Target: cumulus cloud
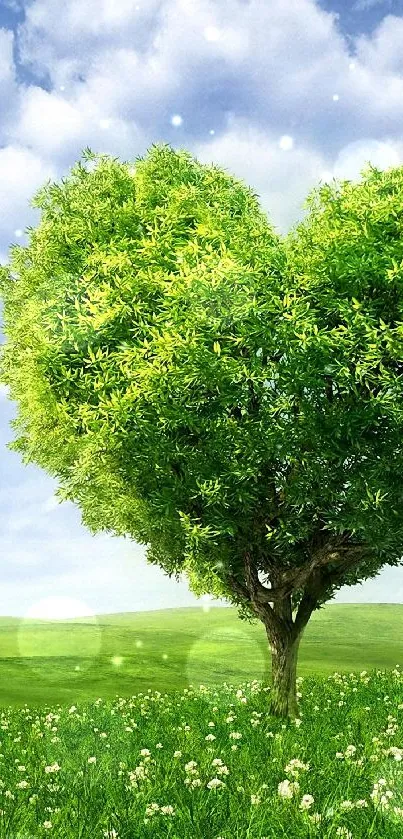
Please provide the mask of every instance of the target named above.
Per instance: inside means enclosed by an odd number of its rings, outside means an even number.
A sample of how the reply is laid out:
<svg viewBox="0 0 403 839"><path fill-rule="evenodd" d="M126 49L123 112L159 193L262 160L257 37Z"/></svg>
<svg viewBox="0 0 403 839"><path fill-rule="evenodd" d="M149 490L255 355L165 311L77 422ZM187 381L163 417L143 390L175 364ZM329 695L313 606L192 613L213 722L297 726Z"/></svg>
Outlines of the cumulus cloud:
<svg viewBox="0 0 403 839"><path fill-rule="evenodd" d="M346 145L340 152L334 163L333 170L336 178L347 179L354 181L359 180L361 171L369 160L375 166L382 170L401 165L403 162L403 142L391 139L384 142L376 141L369 138L365 138Z"/></svg>
<svg viewBox="0 0 403 839"><path fill-rule="evenodd" d="M280 135L253 126L245 119L241 120L234 117L229 120L228 130L221 136L207 145L203 143L195 146L193 150L198 160L203 163L218 165L242 180L258 194L260 205L274 225L279 233L285 235L292 225L305 214L301 208L309 188L330 168L331 162L324 154L309 148L299 147L297 139L291 151Z"/></svg>
<svg viewBox="0 0 403 839"><path fill-rule="evenodd" d="M403 70L403 53L402 49L403 37L403 18L395 15L388 15L382 21L372 37L365 35L358 37L356 43L356 53L360 60L368 66L377 67L379 71L382 75L387 73L402 74Z"/></svg>
<svg viewBox="0 0 403 839"><path fill-rule="evenodd" d="M39 210L29 207L29 202L36 190L49 178L55 179L57 175L56 166L49 160L44 160L37 154L22 145L10 145L0 149L0 236L4 243L4 250L12 243L18 243L19 234L15 235L15 229L19 230L31 224L37 223L39 216ZM8 260L2 260L3 265Z"/></svg>

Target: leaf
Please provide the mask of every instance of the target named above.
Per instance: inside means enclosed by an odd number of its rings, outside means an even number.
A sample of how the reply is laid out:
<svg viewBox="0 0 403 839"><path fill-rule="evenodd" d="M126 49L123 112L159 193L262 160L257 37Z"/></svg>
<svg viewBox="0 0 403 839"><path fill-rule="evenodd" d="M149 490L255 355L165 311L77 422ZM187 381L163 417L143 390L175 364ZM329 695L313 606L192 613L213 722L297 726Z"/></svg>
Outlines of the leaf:
<svg viewBox="0 0 403 839"><path fill-rule="evenodd" d="M95 152L93 152L87 145L82 152L82 157L87 160L94 160L97 156Z"/></svg>
<svg viewBox="0 0 403 839"><path fill-rule="evenodd" d="M221 348L219 342L215 341L213 345L213 349L216 354L220 356L221 352Z"/></svg>

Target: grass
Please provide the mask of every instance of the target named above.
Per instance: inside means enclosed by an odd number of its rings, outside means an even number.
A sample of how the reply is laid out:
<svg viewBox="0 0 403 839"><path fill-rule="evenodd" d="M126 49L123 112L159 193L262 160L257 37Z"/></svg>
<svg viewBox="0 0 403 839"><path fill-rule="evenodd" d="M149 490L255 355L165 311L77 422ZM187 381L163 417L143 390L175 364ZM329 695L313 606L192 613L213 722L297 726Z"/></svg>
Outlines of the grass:
<svg viewBox="0 0 403 839"><path fill-rule="evenodd" d="M98 698L114 699L117 694L128 697L139 691L158 690L164 693L183 689L191 683L220 686L224 681L234 684L255 679L270 684L270 656L263 624L251 625L239 619L235 608L214 607L207 611L191 607L148 612L99 615L95 620L79 618L61 623L0 617L0 706L21 707L25 703L36 706L52 703L70 704ZM302 639L300 647L298 674L304 676L376 669L392 669L397 662L403 666L403 641L402 636L403 606L391 604L330 604L314 613Z"/></svg>
<svg viewBox="0 0 403 839"><path fill-rule="evenodd" d="M0 836L25 838L45 836L120 839L250 839L304 837L359 839L401 839L403 829L402 744L399 733L403 719L403 678L398 670L351 676L309 677L300 684L301 722L284 724L267 716L267 689L255 681L239 688L224 684L219 689L200 687L167 695L155 692L105 702L101 699L69 708L58 706L37 713L28 707L3 711L0 723L1 742L0 765Z"/></svg>
<svg viewBox="0 0 403 839"><path fill-rule="evenodd" d="M35 839L47 836L69 839L259 839L401 839L403 832L403 689L401 627L403 606L330 604L315 614L301 644L299 674L300 720L286 724L267 715L270 675L267 671L268 649L263 627L242 623L233 609L179 609L160 612L101 616L92 624L80 619L60 624L4 618L0 621L1 684L0 735L0 839Z"/></svg>

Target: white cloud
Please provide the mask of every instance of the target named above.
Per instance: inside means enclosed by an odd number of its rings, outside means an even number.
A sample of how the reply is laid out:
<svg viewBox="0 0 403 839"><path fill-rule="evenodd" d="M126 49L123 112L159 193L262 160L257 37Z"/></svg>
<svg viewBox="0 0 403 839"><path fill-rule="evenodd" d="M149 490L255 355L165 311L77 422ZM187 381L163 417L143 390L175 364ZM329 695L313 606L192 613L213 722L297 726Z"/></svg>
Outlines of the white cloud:
<svg viewBox="0 0 403 839"><path fill-rule="evenodd" d="M197 117L197 101L213 88L237 90L241 117L248 117L263 128L280 123L286 112L314 138L315 127L325 119L338 121L341 107L346 134L359 111L364 128L366 116L371 126L378 112L385 113L395 104L394 120L398 123L403 108L399 80L391 77L386 88L376 62L358 64L352 80L346 43L336 27L336 15L324 11L311 0L275 0L269 5L260 0L252 0L246 5L227 0L218 7L208 0L199 0L190 5L184 0L147 4L136 12L131 4L122 4L113 16L109 4L105 3L91 13L92 0L83 7L75 0L66 3L62 29L56 8L50 0L38 0L27 8L26 20L21 28L21 54L26 61L37 63L49 73L56 88L63 87L72 107L85 115L89 107L93 119L101 101L104 111L100 119L114 115L157 128L163 125L161 107L171 113L179 112L186 121L186 112L181 103ZM108 28L116 13L120 28ZM336 90L339 97L339 112L332 101ZM210 96L210 114L214 118L215 103ZM84 84L77 79L80 72L85 79ZM76 54L79 41L81 58Z"/></svg>
<svg viewBox="0 0 403 839"><path fill-rule="evenodd" d="M35 147L38 152L45 154L52 154L62 148L72 146L79 138L84 115L79 113L75 107L56 94L50 94L46 91L38 87L31 87L26 91L24 96L21 100L21 116L15 127L15 134L23 144Z"/></svg>
<svg viewBox="0 0 403 839"><path fill-rule="evenodd" d="M21 61L26 62L37 73L44 74L49 70L57 85L78 79L79 74L86 76L87 72L97 55L114 45L120 47L129 46L135 50L138 46L143 49L144 42L149 42L158 23L161 0L147 0L147 3L135 4L129 0L117 3L88 0L84 4L79 0L67 0L63 6L63 16L61 25L60 8L49 0L37 0L25 7L25 20L19 27Z"/></svg>
<svg viewBox="0 0 403 839"><path fill-rule="evenodd" d="M378 71L381 76L387 73L392 73L401 74L403 71L403 52L402 48L403 40L403 18L393 15L388 15L381 22L374 33L371 38L365 35L358 36L356 43L356 53L360 61L374 68L377 67Z"/></svg>
<svg viewBox="0 0 403 839"><path fill-rule="evenodd" d="M401 165L403 162L403 142L391 140L382 142L364 138L347 145L341 150L334 164L334 175L338 178L356 181L360 179L360 172L369 161L375 166L382 170Z"/></svg>
<svg viewBox="0 0 403 839"><path fill-rule="evenodd" d="M48 92L38 87L31 87L21 100L20 114L10 135L14 141L18 140L36 151L39 156L56 159L59 164L70 155L76 155L77 150L81 151L87 145L98 147L102 128L108 127L110 134L107 141L107 152L113 155L116 151L131 153L133 141L138 143L139 133L135 126L127 123L117 116L106 118L106 104L101 95L91 97L86 93L82 93L75 104L70 103L57 94ZM102 132L103 137L107 136Z"/></svg>
<svg viewBox="0 0 403 839"><path fill-rule="evenodd" d="M58 12L51 0L38 0L27 7L25 22L20 26L21 57L48 72L56 88L51 93L34 86L20 92L20 112L8 139L28 145L42 158L49 158L62 171L64 163L72 163L85 144L128 160L143 152L164 132L176 127L181 144L193 151L206 147L212 154L238 144L245 149L245 123L263 139L252 155L262 160L255 167L260 181L252 183L270 209L278 215L274 220L283 230L304 199L304 188L320 177L320 171L333 168L326 145L339 139L337 152L351 141L349 135L359 115L361 130L368 137L379 133L379 120L387 117L390 130L401 124L403 108L403 82L388 64L383 77L379 72L379 50L386 53L391 24L380 26L371 39L362 42L352 74L346 43L336 26L336 14L326 12L311 0L274 0L269 6L260 0L242 4L229 0L217 7L209 0L197 0L190 8L186 0L168 0L135 7L129 1L119 4L87 2L85 8L76 0L66 2L62 28ZM265 146L271 146L275 137L285 155L275 160L276 173L263 172L269 156ZM196 127L203 99L209 101L210 125ZM238 177L245 168L234 152L226 162ZM215 120L219 121L216 144L203 144L202 135L211 137ZM236 91L238 106L224 98L226 88ZM290 138L294 149L284 147L285 138ZM191 121L193 138L185 142ZM393 44L399 44L399 37L394 35ZM217 97L210 97L212 85ZM84 81L77 80L81 71Z"/></svg>
<svg viewBox="0 0 403 839"><path fill-rule="evenodd" d="M45 162L36 154L20 145L12 145L0 149L0 237L7 235L10 243L16 240L12 233L15 229L25 227L37 221L39 210L30 208L29 203L34 193L49 178L55 179L57 175L55 166L50 162Z"/></svg>
<svg viewBox="0 0 403 839"><path fill-rule="evenodd" d="M245 182L259 195L259 203L279 232L285 234L294 223L303 217L302 204L310 188L320 180L322 170L328 165L325 157L309 148L299 147L296 140L293 148L285 153L279 145L279 137L250 125L247 120L231 118L227 132L216 140L194 146L193 151L198 160L203 163L218 165Z"/></svg>

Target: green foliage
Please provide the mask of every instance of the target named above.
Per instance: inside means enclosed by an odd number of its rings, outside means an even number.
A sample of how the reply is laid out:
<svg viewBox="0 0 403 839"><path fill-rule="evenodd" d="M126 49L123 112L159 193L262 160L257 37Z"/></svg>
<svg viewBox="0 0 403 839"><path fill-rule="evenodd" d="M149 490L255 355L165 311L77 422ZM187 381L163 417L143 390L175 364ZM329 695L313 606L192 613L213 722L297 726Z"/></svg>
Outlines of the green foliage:
<svg viewBox="0 0 403 839"><path fill-rule="evenodd" d="M373 544L374 556L344 578L350 584L377 574L382 563L398 564L403 544L402 491L402 360L403 169L369 170L361 183L323 186L308 198L310 216L283 240L275 233L250 189L217 167L199 164L189 153L154 144L146 157L137 159L134 174L129 164L84 149L83 159L97 162L90 172L80 161L60 185L46 183L30 203L42 210L40 226L30 232L29 246L12 245L10 265L0 275L7 343L1 348L0 375L20 409L13 425L20 435L8 447L21 452L24 462L38 464L59 480L59 496L80 505L83 523L94 533L103 530L130 537L147 546L147 559L171 574L187 573L193 591L228 597L248 620L254 615L226 579L242 570L242 549L249 547L260 571L270 556L281 569L301 565L307 561L307 547L320 523L332 533L348 532Z"/></svg>
<svg viewBox="0 0 403 839"><path fill-rule="evenodd" d="M377 556L392 564L394 555L399 559L402 549L402 475L403 268L403 167L380 171L370 165L362 171L361 182L326 185L312 191L306 203L311 213L286 238L287 261L294 291L307 305L305 323L295 333L289 364L290 395L297 379L299 392L298 415L292 438L294 453L309 452L309 463L295 482L293 490L299 499L303 488L311 499L321 497L321 507L330 528L355 532L375 546Z"/></svg>

